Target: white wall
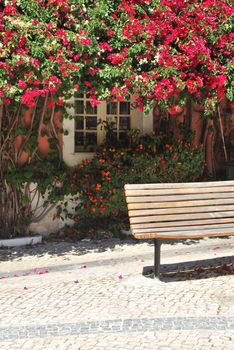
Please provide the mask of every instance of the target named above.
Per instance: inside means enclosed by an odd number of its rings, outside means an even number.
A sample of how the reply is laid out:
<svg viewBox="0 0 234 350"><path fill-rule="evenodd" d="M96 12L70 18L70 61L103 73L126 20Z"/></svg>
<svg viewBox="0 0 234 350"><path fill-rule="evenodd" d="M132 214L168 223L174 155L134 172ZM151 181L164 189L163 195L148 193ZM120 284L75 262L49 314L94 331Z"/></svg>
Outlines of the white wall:
<svg viewBox="0 0 234 350"><path fill-rule="evenodd" d="M83 152L75 153L74 136L74 120L65 119L64 122L64 129L68 131L68 135L63 135L63 158L66 164L71 167L75 166L82 162L82 160L87 159L91 159L94 155L94 153L88 152ZM29 228L31 232L45 235L50 233L59 231L63 226L64 228L65 223L70 224L73 222L69 221L63 221L60 219L53 219L57 209L53 208L43 219L36 223L31 223ZM131 126L133 129L137 129L141 130L143 134L147 133L151 133L153 129L153 113L151 112L146 117L140 111L135 111ZM72 210L73 203L70 200L70 209ZM71 116L74 111L71 110L69 112Z"/></svg>

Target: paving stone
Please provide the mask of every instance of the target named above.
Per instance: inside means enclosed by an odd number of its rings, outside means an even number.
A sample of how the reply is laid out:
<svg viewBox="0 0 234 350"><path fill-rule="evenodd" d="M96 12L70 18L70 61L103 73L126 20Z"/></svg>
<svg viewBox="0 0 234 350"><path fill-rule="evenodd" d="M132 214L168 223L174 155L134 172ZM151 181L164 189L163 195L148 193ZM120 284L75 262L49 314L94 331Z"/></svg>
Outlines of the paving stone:
<svg viewBox="0 0 234 350"><path fill-rule="evenodd" d="M234 275L221 275L213 278L185 280L164 282L142 276L143 267L152 265L153 255L153 247L151 243L122 242L114 239L115 241L79 243L49 243L41 247L0 250L0 279L0 289L1 310L0 327L0 350L65 350L82 349L103 350L122 349L126 350L177 349L201 350L206 349L231 349L234 342L234 305L233 301ZM187 243L167 244L163 245L162 253L165 272L171 263L192 261L206 259L216 259L216 252L221 258L221 250L225 261L230 261L233 255L234 237L222 239L218 238ZM35 274L35 268L39 272L46 268L49 273ZM212 250L219 245L219 250ZM117 278L121 274L124 279Z"/></svg>

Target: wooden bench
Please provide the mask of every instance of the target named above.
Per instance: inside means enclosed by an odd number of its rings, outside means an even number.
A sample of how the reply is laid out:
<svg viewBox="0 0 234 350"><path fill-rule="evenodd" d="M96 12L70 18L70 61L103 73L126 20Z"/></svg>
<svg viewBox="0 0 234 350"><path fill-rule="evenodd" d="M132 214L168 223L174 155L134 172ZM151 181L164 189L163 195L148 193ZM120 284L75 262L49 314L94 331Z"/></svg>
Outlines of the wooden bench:
<svg viewBox="0 0 234 350"><path fill-rule="evenodd" d="M135 238L140 239L154 239L154 275L160 279L160 248L163 239L184 239L199 238L215 236L225 236L234 235L234 181L221 181L217 182L181 183L141 184L125 184L125 192L128 209L131 231Z"/></svg>

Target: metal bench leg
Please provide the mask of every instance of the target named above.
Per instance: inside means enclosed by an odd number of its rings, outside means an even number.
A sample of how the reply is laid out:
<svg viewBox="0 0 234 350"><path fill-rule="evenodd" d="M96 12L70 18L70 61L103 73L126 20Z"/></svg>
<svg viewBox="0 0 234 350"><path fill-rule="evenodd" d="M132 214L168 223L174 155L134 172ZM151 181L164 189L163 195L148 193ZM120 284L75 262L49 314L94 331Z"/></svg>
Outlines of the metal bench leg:
<svg viewBox="0 0 234 350"><path fill-rule="evenodd" d="M161 241L158 239L154 239L154 274L156 278L160 279L160 255Z"/></svg>

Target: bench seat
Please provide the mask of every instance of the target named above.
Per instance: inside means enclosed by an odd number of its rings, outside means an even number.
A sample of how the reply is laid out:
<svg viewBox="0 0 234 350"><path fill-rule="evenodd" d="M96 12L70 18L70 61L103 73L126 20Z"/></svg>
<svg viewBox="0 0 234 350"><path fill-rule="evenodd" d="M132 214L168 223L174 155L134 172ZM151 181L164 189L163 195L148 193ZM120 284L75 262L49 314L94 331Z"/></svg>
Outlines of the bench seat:
<svg viewBox="0 0 234 350"><path fill-rule="evenodd" d="M163 239L184 239L199 238L217 236L225 236L234 235L234 181L217 181L213 182L175 183L145 184L125 184L125 191L131 230L134 237L138 239L154 239L155 241L155 258L155 273L159 278L160 250L160 245Z"/></svg>

